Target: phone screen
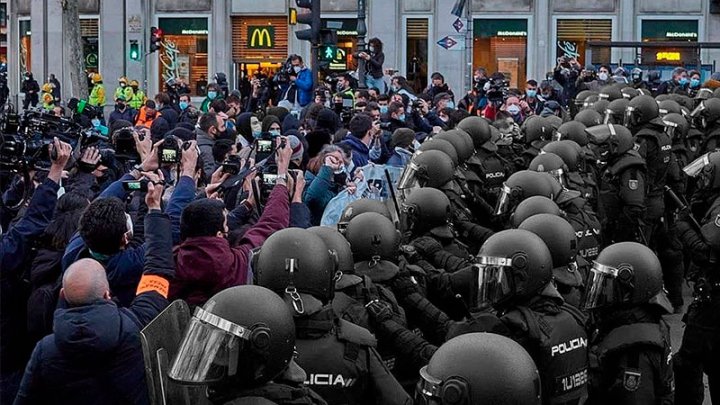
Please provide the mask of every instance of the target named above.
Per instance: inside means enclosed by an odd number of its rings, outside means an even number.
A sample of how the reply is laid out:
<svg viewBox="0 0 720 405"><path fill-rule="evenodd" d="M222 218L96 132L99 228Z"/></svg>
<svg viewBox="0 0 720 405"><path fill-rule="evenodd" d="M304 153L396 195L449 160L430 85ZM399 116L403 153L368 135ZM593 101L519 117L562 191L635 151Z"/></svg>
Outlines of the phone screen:
<svg viewBox="0 0 720 405"><path fill-rule="evenodd" d="M344 98L342 103L343 107L353 107L353 100L349 98Z"/></svg>
<svg viewBox="0 0 720 405"><path fill-rule="evenodd" d="M277 178L277 174L270 174L266 173L262 175L262 177L263 183L267 186L273 186L276 184Z"/></svg>
<svg viewBox="0 0 720 405"><path fill-rule="evenodd" d="M163 149L162 152L162 157L163 161L168 162L173 162L176 160L177 156L177 151L172 149Z"/></svg>
<svg viewBox="0 0 720 405"><path fill-rule="evenodd" d="M257 143L257 152L262 153L270 153L272 150L272 141L268 140L258 140Z"/></svg>
<svg viewBox="0 0 720 405"><path fill-rule="evenodd" d="M140 190L141 188L141 183L138 181L134 181L136 182L128 182L124 184L127 184L127 189L130 190Z"/></svg>

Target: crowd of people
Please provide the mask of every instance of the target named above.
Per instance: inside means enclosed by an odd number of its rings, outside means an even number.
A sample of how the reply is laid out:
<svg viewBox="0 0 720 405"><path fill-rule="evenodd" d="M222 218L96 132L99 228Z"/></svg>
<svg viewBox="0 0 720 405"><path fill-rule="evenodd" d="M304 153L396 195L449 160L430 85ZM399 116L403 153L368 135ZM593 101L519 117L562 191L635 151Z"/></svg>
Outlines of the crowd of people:
<svg viewBox="0 0 720 405"><path fill-rule="evenodd" d="M655 83L637 69L582 66L574 59L562 58L544 81L528 80L524 89L511 89L502 73L476 68L473 88L454 92L437 71L428 87L417 93L404 77L383 74L382 42L374 38L367 54L367 88L357 88L358 78L351 73L317 84L300 56L291 55L280 79L256 76L232 92L219 72L200 107L194 107L186 87L174 82L148 101L136 81L120 77L112 114L90 117L60 106L59 85L42 85L42 104L49 114L71 118L103 135L87 141L60 132L48 133L47 165L33 158L2 172L0 376L2 403L154 403L159 396L186 389L185 403L372 404L703 404L703 374L707 374L712 397L719 401L720 287L717 265L720 251L720 74L701 84L699 72L676 68L668 82ZM684 311L683 283L693 285L682 346L673 351L665 315ZM174 300L181 300L194 311L182 330L164 329L162 340L141 330L174 315ZM89 106L105 105L101 76L94 73ZM25 83L26 107L37 104L40 87L28 72ZM162 357L143 350L165 343ZM0 154L10 154L5 139Z"/></svg>

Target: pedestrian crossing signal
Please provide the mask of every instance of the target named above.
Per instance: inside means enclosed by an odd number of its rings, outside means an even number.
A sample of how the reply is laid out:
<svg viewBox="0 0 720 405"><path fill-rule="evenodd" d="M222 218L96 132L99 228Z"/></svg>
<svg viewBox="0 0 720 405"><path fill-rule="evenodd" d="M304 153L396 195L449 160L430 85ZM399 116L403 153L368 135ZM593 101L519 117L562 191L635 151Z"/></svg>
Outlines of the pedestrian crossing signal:
<svg viewBox="0 0 720 405"><path fill-rule="evenodd" d="M327 45L329 46L323 46L319 47L319 58L321 61L332 62L337 61L343 57L339 55L339 49L337 46L333 46Z"/></svg>
<svg viewBox="0 0 720 405"><path fill-rule="evenodd" d="M133 39L130 43L130 59L132 60L136 60L136 61L140 60L140 51L138 41L134 40Z"/></svg>

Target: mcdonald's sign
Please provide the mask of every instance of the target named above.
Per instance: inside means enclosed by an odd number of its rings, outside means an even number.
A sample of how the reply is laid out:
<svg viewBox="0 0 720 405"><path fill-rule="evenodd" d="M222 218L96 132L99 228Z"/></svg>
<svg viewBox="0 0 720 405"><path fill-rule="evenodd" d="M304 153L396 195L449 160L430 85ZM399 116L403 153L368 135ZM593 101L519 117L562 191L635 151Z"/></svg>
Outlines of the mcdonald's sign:
<svg viewBox="0 0 720 405"><path fill-rule="evenodd" d="M248 26L247 35L248 40L247 44L248 48L255 49L273 49L275 46L275 28L272 26Z"/></svg>

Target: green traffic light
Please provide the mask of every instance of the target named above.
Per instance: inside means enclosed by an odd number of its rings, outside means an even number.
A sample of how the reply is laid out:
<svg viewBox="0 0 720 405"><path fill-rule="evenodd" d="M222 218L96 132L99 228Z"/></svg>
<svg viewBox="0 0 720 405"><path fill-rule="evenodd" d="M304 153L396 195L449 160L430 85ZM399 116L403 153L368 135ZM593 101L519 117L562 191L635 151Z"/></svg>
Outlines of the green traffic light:
<svg viewBox="0 0 720 405"><path fill-rule="evenodd" d="M136 43L131 43L130 48L130 59L133 60L139 60L140 58L139 45Z"/></svg>

